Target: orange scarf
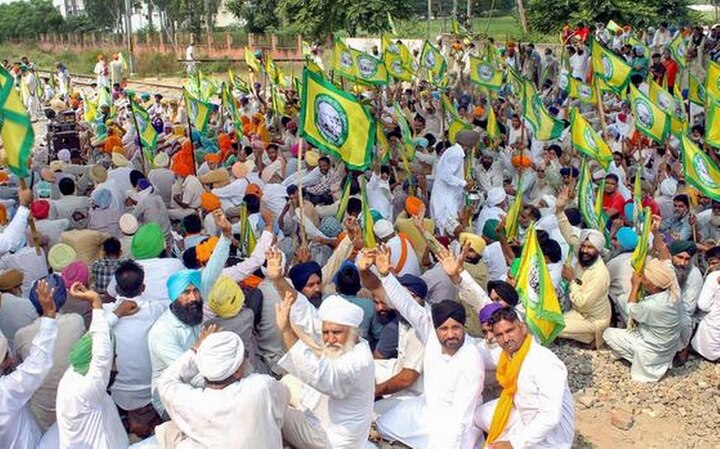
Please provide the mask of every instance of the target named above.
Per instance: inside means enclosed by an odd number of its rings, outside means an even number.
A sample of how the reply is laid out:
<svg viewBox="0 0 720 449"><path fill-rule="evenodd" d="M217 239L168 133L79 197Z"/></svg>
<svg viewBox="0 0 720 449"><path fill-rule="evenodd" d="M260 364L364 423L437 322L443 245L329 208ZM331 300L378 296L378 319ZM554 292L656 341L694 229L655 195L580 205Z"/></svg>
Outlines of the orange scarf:
<svg viewBox="0 0 720 449"><path fill-rule="evenodd" d="M498 437L503 433L508 422L513 405L514 396L517 390L517 381L519 373L525 358L530 349L532 337L528 334L519 349L514 355L511 360L504 351L501 354L497 369L496 376L499 385L503 388L494 412L486 442L486 446L495 442Z"/></svg>

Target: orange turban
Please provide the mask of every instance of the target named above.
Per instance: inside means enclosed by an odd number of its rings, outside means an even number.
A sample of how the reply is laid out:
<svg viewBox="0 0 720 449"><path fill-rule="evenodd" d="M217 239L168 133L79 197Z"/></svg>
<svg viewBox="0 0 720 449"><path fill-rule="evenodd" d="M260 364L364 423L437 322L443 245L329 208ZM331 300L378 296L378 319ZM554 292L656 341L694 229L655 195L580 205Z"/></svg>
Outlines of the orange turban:
<svg viewBox="0 0 720 449"><path fill-rule="evenodd" d="M0 225L5 225L8 223L7 210L4 204L0 204Z"/></svg>
<svg viewBox="0 0 720 449"><path fill-rule="evenodd" d="M409 196L405 202L405 208L408 214L412 216L415 216L419 214L424 204L420 199L414 196Z"/></svg>
<svg viewBox="0 0 720 449"><path fill-rule="evenodd" d="M207 212L211 212L221 207L221 203L219 199L215 194L209 192L205 192L201 194L200 199L202 208Z"/></svg>
<svg viewBox="0 0 720 449"><path fill-rule="evenodd" d="M196 258L199 263L205 263L209 260L216 245L218 241L218 237L211 237L196 246Z"/></svg>
<svg viewBox="0 0 720 449"><path fill-rule="evenodd" d="M218 137L218 145L221 150L227 150L231 148L232 144L232 143L231 139L229 135L225 133L220 133Z"/></svg>
<svg viewBox="0 0 720 449"><path fill-rule="evenodd" d="M475 106L473 110L473 116L476 117L483 117L485 113L485 109L481 106Z"/></svg>
<svg viewBox="0 0 720 449"><path fill-rule="evenodd" d="M515 167L519 167L528 168L532 165L532 161L531 160L528 156L524 155L516 155L512 157L512 165Z"/></svg>
<svg viewBox="0 0 720 449"><path fill-rule="evenodd" d="M221 157L219 154L213 153L209 153L205 155L205 161L209 163L213 163L217 164L221 162Z"/></svg>
<svg viewBox="0 0 720 449"><path fill-rule="evenodd" d="M9 182L9 175L5 172L0 172L0 183L5 183Z"/></svg>
<svg viewBox="0 0 720 449"><path fill-rule="evenodd" d="M177 174L184 177L194 173L194 163L190 141L188 140L182 144L180 151L173 155L172 160L171 170Z"/></svg>
<svg viewBox="0 0 720 449"><path fill-rule="evenodd" d="M246 188L245 194L248 195L254 195L261 199L262 196L262 192L260 188L257 184L251 183Z"/></svg>
<svg viewBox="0 0 720 449"><path fill-rule="evenodd" d="M263 278L261 278L255 275L251 275L242 281L241 281L240 285L249 289L253 289L258 287L263 280Z"/></svg>
<svg viewBox="0 0 720 449"><path fill-rule="evenodd" d="M112 153L116 147L123 147L122 139L115 135L109 135L106 139L103 145L104 152L108 153Z"/></svg>

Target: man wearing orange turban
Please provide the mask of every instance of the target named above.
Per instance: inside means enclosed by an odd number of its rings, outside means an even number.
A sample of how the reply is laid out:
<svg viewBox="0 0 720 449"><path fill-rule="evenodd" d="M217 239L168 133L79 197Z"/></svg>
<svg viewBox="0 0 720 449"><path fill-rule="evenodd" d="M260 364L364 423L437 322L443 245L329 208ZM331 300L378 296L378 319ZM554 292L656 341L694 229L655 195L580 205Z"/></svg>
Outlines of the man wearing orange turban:
<svg viewBox="0 0 720 449"><path fill-rule="evenodd" d="M208 192L204 192L201 196L201 205L203 209L207 212L212 212L217 209L221 207L221 203L219 199L215 194Z"/></svg>

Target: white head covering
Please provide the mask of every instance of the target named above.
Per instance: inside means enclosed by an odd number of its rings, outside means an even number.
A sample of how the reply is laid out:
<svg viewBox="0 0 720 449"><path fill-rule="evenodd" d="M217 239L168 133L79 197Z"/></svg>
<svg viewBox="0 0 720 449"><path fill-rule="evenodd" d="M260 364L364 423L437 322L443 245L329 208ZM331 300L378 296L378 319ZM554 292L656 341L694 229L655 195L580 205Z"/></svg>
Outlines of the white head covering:
<svg viewBox="0 0 720 449"><path fill-rule="evenodd" d="M332 295L323 300L318 312L321 320L337 324L354 327L359 327L362 322L364 314L363 310L358 306L336 295Z"/></svg>
<svg viewBox="0 0 720 449"><path fill-rule="evenodd" d="M167 154L163 152L160 152L155 156L154 161L154 165L157 167L162 168L166 168L169 164L169 158Z"/></svg>
<svg viewBox="0 0 720 449"><path fill-rule="evenodd" d="M489 206L496 206L503 202L506 198L505 190L501 187L494 187L489 189L487 193L487 197L486 204Z"/></svg>
<svg viewBox="0 0 720 449"><path fill-rule="evenodd" d="M227 379L238 370L244 360L245 347L240 337L236 333L224 331L211 334L207 336L200 346L195 357L199 373L209 381L221 381Z"/></svg>
<svg viewBox="0 0 720 449"><path fill-rule="evenodd" d="M5 358L8 352L8 342L1 330L0 333L0 362L4 361Z"/></svg>
<svg viewBox="0 0 720 449"><path fill-rule="evenodd" d="M556 209L555 208L556 203L556 199L553 195L545 194L546 195L542 195L541 200L545 202L546 203L548 208Z"/></svg>
<svg viewBox="0 0 720 449"><path fill-rule="evenodd" d="M120 217L119 221L119 225L121 232L126 235L134 235L137 231L139 226L136 218L133 214L125 213Z"/></svg>
<svg viewBox="0 0 720 449"><path fill-rule="evenodd" d="M677 190L677 185L678 185L677 181L673 178L665 178L660 184L660 193L665 196L672 197L676 194Z"/></svg>
<svg viewBox="0 0 720 449"><path fill-rule="evenodd" d="M126 157L122 154L118 152L114 152L111 157L112 163L117 167L126 167L130 165L130 163Z"/></svg>
<svg viewBox="0 0 720 449"><path fill-rule="evenodd" d="M602 252L605 247L605 239L604 235L600 232L594 229L583 229L581 233L580 240L581 243L587 240L595 247L598 252Z"/></svg>
<svg viewBox="0 0 720 449"><path fill-rule="evenodd" d="M57 159L61 161L66 163L70 162L71 158L71 152L67 149L61 149L57 154Z"/></svg>
<svg viewBox="0 0 720 449"><path fill-rule="evenodd" d="M394 229L392 223L385 219L381 219L376 222L373 227L373 231L377 237L383 239L388 237L394 233Z"/></svg>

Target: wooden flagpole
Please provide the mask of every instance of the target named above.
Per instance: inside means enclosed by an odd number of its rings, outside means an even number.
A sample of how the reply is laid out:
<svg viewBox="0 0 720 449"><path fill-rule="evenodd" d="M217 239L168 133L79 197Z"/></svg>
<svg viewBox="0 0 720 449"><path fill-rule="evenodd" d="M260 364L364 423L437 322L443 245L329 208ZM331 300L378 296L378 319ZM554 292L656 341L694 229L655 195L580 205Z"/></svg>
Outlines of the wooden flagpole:
<svg viewBox="0 0 720 449"><path fill-rule="evenodd" d="M300 234L302 246L307 244L307 235L306 237L304 218L305 220L304 210L304 206L302 186L302 177L301 173L304 147L304 139L300 138L298 144L297 169L297 180L298 196L300 212Z"/></svg>

